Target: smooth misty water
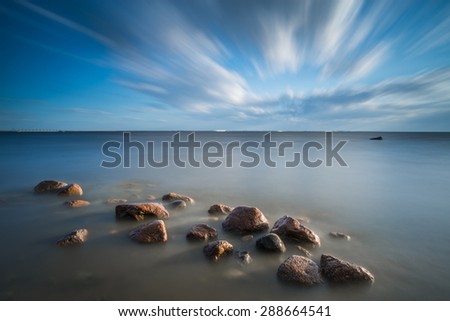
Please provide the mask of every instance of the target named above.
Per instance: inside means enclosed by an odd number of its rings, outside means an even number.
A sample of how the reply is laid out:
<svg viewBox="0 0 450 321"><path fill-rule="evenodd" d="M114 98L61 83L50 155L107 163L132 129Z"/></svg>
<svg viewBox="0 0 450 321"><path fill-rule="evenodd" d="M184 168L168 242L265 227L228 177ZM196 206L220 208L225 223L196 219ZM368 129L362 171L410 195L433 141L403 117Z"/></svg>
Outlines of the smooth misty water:
<svg viewBox="0 0 450 321"><path fill-rule="evenodd" d="M120 141L122 133L0 133L0 150L0 300L146 300L450 300L450 142L450 133L383 133L384 141L368 141L369 137L379 135L372 133L336 133L334 139L349 139L341 154L350 167L323 167L269 168L264 165L250 169L221 167L217 168L137 168L136 154L132 160L132 168L105 169L99 166L105 158L101 152L101 145L111 139ZM256 251L254 242L243 242L239 236L222 232L221 221L208 216L207 209L214 203L256 206L262 210L272 224L283 215L310 217L308 225L321 237L322 247L311 250L314 261L318 262L323 252L366 266L376 277L374 286L355 285L349 286L324 285L308 288L286 285L277 280L276 271L279 264L290 255L299 253L294 244L287 244L288 251L281 255L270 255ZM169 237L167 244L139 245L129 240L126 235L138 222L119 222L115 220L114 205L106 205L102 202L109 198L127 198L133 201L143 201L149 194L159 197L171 190L192 196L197 204L182 211L171 211L171 218L166 221ZM254 263L242 268L232 256L213 265L202 254L203 243L186 242L185 235L190 226L204 221L218 229L220 238L229 240L236 248L250 250ZM88 208L70 209L61 206L64 200L54 195L35 195L31 190L42 179L53 179L79 183L85 192L82 198L93 202ZM87 244L76 248L59 248L54 244L57 239L72 229L87 227L90 232ZM257 140L261 141L263 133L223 133L203 132L195 136L202 142L216 140L220 142ZM273 133L275 141L294 141L297 147L309 140L324 141L324 133ZM133 140L169 140L173 133L163 132L132 133ZM328 234L332 230L352 235L351 241L331 239ZM324 156L320 151L311 156ZM235 164L241 159L235 154Z"/></svg>

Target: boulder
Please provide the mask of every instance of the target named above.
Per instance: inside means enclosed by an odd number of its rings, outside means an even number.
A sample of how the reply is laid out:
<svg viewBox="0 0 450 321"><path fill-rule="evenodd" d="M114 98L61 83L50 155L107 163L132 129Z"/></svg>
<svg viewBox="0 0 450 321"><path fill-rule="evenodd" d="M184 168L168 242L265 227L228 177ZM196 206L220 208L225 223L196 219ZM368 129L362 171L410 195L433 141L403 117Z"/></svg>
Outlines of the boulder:
<svg viewBox="0 0 450 321"><path fill-rule="evenodd" d="M366 282L373 283L375 279L373 275L365 268L355 264L345 261L339 259L330 255L322 255L320 262L321 272L323 276L331 281L337 282L360 281Z"/></svg>
<svg viewBox="0 0 450 321"><path fill-rule="evenodd" d="M274 233L270 233L260 238L256 241L256 244L257 248L263 250L273 252L278 252L283 253L287 250L284 243L278 235Z"/></svg>
<svg viewBox="0 0 450 321"><path fill-rule="evenodd" d="M75 184L70 184L59 189L58 188L57 195L62 196L79 196L83 195L83 191L80 185L73 183Z"/></svg>
<svg viewBox="0 0 450 321"><path fill-rule="evenodd" d="M55 243L58 244L56 245L65 247L66 246L79 245L85 242L86 239L88 234L88 230L86 229L77 229L66 235L60 239Z"/></svg>
<svg viewBox="0 0 450 321"><path fill-rule="evenodd" d="M169 202L164 204L165 207L172 209L182 209L186 207L187 205L185 201L181 200L174 200L176 201Z"/></svg>
<svg viewBox="0 0 450 321"><path fill-rule="evenodd" d="M232 207L222 204L215 204L209 207L208 213L212 215L227 215L231 213L233 209Z"/></svg>
<svg viewBox="0 0 450 321"><path fill-rule="evenodd" d="M216 229L215 229L211 227L206 224L197 224L190 229L186 236L187 239L192 240L206 240L210 239L217 238L218 233L217 233Z"/></svg>
<svg viewBox="0 0 450 321"><path fill-rule="evenodd" d="M187 203L188 204L193 204L194 202L195 201L191 198L187 196L172 192L169 193L162 196L162 200L166 202L171 202L177 200L181 200Z"/></svg>
<svg viewBox="0 0 450 321"><path fill-rule="evenodd" d="M106 200L105 199L104 204L116 204L125 203L129 200L126 199L114 198L110 199Z"/></svg>
<svg viewBox="0 0 450 321"><path fill-rule="evenodd" d="M343 233L337 232L330 232L329 235L334 238L344 239L349 240L351 240L351 236Z"/></svg>
<svg viewBox="0 0 450 321"><path fill-rule="evenodd" d="M277 274L278 278L283 281L305 286L311 286L315 284L319 284L323 282L317 264L308 258L296 255L292 255L281 264L278 269Z"/></svg>
<svg viewBox="0 0 450 321"><path fill-rule="evenodd" d="M204 248L203 251L206 256L214 261L216 261L221 257L225 255L230 254L233 252L233 245L228 242L224 240L216 240L218 241L213 241L208 243Z"/></svg>
<svg viewBox="0 0 450 321"><path fill-rule="evenodd" d="M241 251L243 250L236 252L236 257L241 265L246 265L250 264L253 260L252 259L249 252L247 251Z"/></svg>
<svg viewBox="0 0 450 321"><path fill-rule="evenodd" d="M89 201L81 200L72 200L64 203L64 205L72 208L76 208L88 206L91 204Z"/></svg>
<svg viewBox="0 0 450 321"><path fill-rule="evenodd" d="M243 233L256 232L263 231L269 228L269 224L267 219L261 211L257 208L253 207L240 206L235 208L234 208L232 212L228 215L222 223L222 226L225 231L231 231L240 233L245 234Z"/></svg>
<svg viewBox="0 0 450 321"><path fill-rule="evenodd" d="M161 219L168 218L170 215L163 205L158 203L144 203L140 204L121 204L116 206L115 211L117 219L126 218L130 218L134 219L138 221L142 221L146 215L156 216L156 218Z"/></svg>
<svg viewBox="0 0 450 321"><path fill-rule="evenodd" d="M284 239L296 242L304 243L308 243L318 247L320 246L320 239L313 231L308 228L304 226L297 219L287 216L285 216L276 221L270 233L275 233Z"/></svg>
<svg viewBox="0 0 450 321"><path fill-rule="evenodd" d="M55 192L61 188L62 188L68 185L67 183L54 180L44 180L39 183L34 187L34 191L38 193L53 192Z"/></svg>
<svg viewBox="0 0 450 321"><path fill-rule="evenodd" d="M149 223L141 225L136 228L129 233L129 237L134 241L140 243L144 243L149 244L147 243L167 242L167 234L164 221L160 220L156 220Z"/></svg>

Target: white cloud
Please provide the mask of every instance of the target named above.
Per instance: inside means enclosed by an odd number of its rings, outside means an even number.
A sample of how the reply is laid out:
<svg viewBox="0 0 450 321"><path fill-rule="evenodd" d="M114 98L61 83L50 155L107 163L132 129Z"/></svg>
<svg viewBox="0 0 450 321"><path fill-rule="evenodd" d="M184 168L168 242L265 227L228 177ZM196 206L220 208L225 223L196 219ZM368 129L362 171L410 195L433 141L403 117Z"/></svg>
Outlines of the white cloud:
<svg viewBox="0 0 450 321"><path fill-rule="evenodd" d="M362 78L372 72L376 68L380 66L386 59L389 49L389 44L381 43L367 53L354 63L346 73L345 78L350 81L356 80Z"/></svg>

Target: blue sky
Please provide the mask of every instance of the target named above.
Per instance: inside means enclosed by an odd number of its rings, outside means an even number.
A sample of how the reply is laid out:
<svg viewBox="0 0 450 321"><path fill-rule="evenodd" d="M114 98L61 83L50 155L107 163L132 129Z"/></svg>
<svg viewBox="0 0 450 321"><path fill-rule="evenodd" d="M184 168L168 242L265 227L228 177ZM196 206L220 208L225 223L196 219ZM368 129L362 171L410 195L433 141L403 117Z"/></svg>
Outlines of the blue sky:
<svg viewBox="0 0 450 321"><path fill-rule="evenodd" d="M0 129L127 130L350 130L399 131L450 131L450 1L443 1L236 1L232 0L210 1L105 1L82 0L70 1L11 1L0 1Z"/></svg>

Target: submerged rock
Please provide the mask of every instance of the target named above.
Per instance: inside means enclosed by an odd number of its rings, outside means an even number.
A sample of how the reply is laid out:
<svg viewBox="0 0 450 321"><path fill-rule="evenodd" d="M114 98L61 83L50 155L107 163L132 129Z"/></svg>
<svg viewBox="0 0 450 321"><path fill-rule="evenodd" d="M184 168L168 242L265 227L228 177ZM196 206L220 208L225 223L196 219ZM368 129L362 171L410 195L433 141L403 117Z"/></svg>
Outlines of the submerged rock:
<svg viewBox="0 0 450 321"><path fill-rule="evenodd" d="M251 235L245 235L241 237L241 240L245 242L251 242L249 241L253 240L254 236L250 234Z"/></svg>
<svg viewBox="0 0 450 321"><path fill-rule="evenodd" d="M225 255L231 254L233 251L233 245L228 242L224 240L219 240L211 242L210 242L204 247L203 251L206 256L214 261L216 261L221 257Z"/></svg>
<svg viewBox="0 0 450 321"><path fill-rule="evenodd" d="M88 206L91 204L89 201L81 200L72 200L64 203L64 205L72 208L76 208Z"/></svg>
<svg viewBox="0 0 450 321"><path fill-rule="evenodd" d="M193 204L194 202L195 201L191 198L187 196L179 194L172 192L169 193L164 195L163 194L162 200L166 202L169 202L177 200L181 200L187 203L188 204Z"/></svg>
<svg viewBox="0 0 450 321"><path fill-rule="evenodd" d="M292 255L281 264L278 269L277 274L278 278L283 281L305 286L311 286L315 284L319 284L323 282L317 264L308 258L296 255Z"/></svg>
<svg viewBox="0 0 450 321"><path fill-rule="evenodd" d="M371 140L383 140L383 137L381 136L376 136L378 137L373 137L369 139Z"/></svg>
<svg viewBox="0 0 450 321"><path fill-rule="evenodd" d="M125 203L129 200L126 199L114 198L110 199L106 200L105 199L104 204L116 204Z"/></svg>
<svg viewBox="0 0 450 321"><path fill-rule="evenodd" d="M233 209L232 207L222 204L215 204L209 207L208 213L212 215L227 215L231 213Z"/></svg>
<svg viewBox="0 0 450 321"><path fill-rule="evenodd" d="M85 242L86 239L88 234L88 230L86 229L77 229L66 235L57 241L56 244L59 246L64 246L62 247L74 245L79 245Z"/></svg>
<svg viewBox="0 0 450 321"><path fill-rule="evenodd" d="M263 231L269 228L269 224L267 219L264 215L258 208L254 207L239 206L239 207L234 208L232 212L228 215L222 223L223 230L242 233L255 232Z"/></svg>
<svg viewBox="0 0 450 321"><path fill-rule="evenodd" d="M168 218L170 215L163 205L158 203L143 203L141 204L123 204L117 205L115 209L116 217L118 219L130 217L138 221L142 221L146 215L151 215L155 216L160 219Z"/></svg>
<svg viewBox="0 0 450 321"><path fill-rule="evenodd" d="M284 243L278 235L274 233L270 233L260 238L256 241L256 244L257 248L263 250L273 252L278 252L283 253L287 250Z"/></svg>
<svg viewBox="0 0 450 321"><path fill-rule="evenodd" d="M308 228L304 226L296 219L288 216L284 216L275 222L271 232L277 234L282 238L288 240L301 243L303 242L312 244L314 246L320 246L320 239L313 231Z"/></svg>
<svg viewBox="0 0 450 321"><path fill-rule="evenodd" d="M34 187L34 191L38 193L52 192L56 192L59 189L68 185L67 183L54 180L44 180L39 183Z"/></svg>
<svg viewBox="0 0 450 321"><path fill-rule="evenodd" d="M174 200L176 201L169 202L164 204L166 208L167 207L173 209L182 209L186 207L187 205L185 201L181 200Z"/></svg>
<svg viewBox="0 0 450 321"><path fill-rule="evenodd" d="M251 263L253 261L251 257L249 252L247 251L241 251L243 250L236 252L236 257L241 265L247 265Z"/></svg>
<svg viewBox="0 0 450 321"><path fill-rule="evenodd" d="M75 184L70 184L61 188L57 191L57 194L60 196L79 196L83 195L83 191L80 185L73 183Z"/></svg>
<svg viewBox="0 0 450 321"><path fill-rule="evenodd" d="M218 233L217 233L216 229L215 229L211 227L206 224L197 224L190 229L186 236L187 239L194 240L206 240L214 238L217 238Z"/></svg>
<svg viewBox="0 0 450 321"><path fill-rule="evenodd" d="M307 250L301 246L297 246L297 249L304 255L309 258L313 257L312 256L312 254Z"/></svg>
<svg viewBox="0 0 450 321"><path fill-rule="evenodd" d="M150 243L165 242L167 241L167 234L164 221L160 220L156 220L149 223L141 225L136 228L129 233L129 237L134 241L141 243L146 243L146 244Z"/></svg>
<svg viewBox="0 0 450 321"><path fill-rule="evenodd" d="M373 283L375 279L373 275L369 271L363 267L337 258L330 255L322 255L320 263L322 275L328 279L335 282L362 281L366 282Z"/></svg>
<svg viewBox="0 0 450 321"><path fill-rule="evenodd" d="M351 236L343 233L337 232L330 232L329 235L334 238L338 238L342 239L351 240Z"/></svg>

